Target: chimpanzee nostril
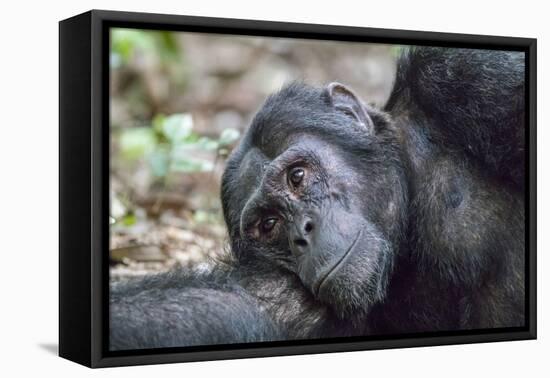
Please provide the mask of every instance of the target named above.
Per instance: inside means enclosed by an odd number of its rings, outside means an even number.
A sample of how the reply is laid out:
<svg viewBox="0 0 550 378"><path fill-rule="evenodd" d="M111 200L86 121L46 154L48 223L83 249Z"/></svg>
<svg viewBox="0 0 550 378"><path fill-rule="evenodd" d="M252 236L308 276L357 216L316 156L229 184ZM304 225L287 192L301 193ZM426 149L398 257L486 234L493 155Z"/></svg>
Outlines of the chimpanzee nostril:
<svg viewBox="0 0 550 378"><path fill-rule="evenodd" d="M314 227L312 222L311 221L307 221L304 226L304 230L306 234L311 232L312 231Z"/></svg>
<svg viewBox="0 0 550 378"><path fill-rule="evenodd" d="M296 251L300 250L304 250L308 248L312 242L312 232L314 228L314 223L310 218L306 217L301 217L296 219L289 231L289 241L292 246Z"/></svg>
<svg viewBox="0 0 550 378"><path fill-rule="evenodd" d="M294 242L295 245L301 247L307 247L308 243L306 240L302 239L295 239Z"/></svg>

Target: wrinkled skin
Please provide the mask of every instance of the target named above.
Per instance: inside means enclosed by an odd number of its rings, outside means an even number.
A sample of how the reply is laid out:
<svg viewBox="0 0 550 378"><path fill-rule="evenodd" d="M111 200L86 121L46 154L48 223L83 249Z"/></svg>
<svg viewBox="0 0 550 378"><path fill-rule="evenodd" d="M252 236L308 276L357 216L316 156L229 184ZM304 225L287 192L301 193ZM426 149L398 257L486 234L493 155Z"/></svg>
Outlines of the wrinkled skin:
<svg viewBox="0 0 550 378"><path fill-rule="evenodd" d="M254 250L259 245L270 250L265 255L284 268L297 274L301 281L318 301L332 305L333 310L343 316L356 315L368 309L368 305L381 300L385 296L387 276L391 270L394 252L398 247L400 228L404 221L402 209L406 207L404 174L397 155L391 156L391 140L393 132L390 125L382 114L375 113L379 123L375 125L365 106L344 85L332 84L317 99L318 105L325 107L323 120L308 118L307 107L302 107L303 114L293 114L292 132L275 144L269 143L264 146L253 138L245 140L230 162L224 180L224 189L235 180L240 180L239 190L234 192L224 191L225 204L237 202L244 204L241 211L225 207L227 215L236 217L227 219L232 237L250 245L249 249ZM351 150L347 139L340 145L338 132L355 135L356 151ZM261 111L254 121L254 125L263 125L270 121L263 118ZM362 169L357 169L356 154L361 156ZM232 168L235 161L240 161L239 168ZM262 133L278 132L272 128ZM265 140L273 140L269 135Z"/></svg>

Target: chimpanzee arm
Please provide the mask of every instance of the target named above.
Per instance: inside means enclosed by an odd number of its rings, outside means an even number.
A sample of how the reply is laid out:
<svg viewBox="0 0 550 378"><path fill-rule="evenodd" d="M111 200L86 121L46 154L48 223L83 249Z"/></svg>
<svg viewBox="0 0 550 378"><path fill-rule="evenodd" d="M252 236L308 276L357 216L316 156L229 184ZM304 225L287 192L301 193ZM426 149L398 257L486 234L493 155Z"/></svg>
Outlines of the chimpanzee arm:
<svg viewBox="0 0 550 378"><path fill-rule="evenodd" d="M278 340L284 338L270 317L263 311L260 303L239 285L231 280L228 274L219 270L207 273L199 273L181 270L115 284L111 286L110 307L110 350L123 350L254 342Z"/></svg>

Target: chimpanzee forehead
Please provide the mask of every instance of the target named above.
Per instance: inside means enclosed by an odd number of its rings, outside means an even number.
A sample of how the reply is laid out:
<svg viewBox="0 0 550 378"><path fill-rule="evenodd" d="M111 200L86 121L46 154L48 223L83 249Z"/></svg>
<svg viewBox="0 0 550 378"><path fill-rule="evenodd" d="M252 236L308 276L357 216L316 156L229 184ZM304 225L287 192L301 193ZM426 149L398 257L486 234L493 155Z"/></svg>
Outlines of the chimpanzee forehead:
<svg viewBox="0 0 550 378"><path fill-rule="evenodd" d="M335 111L325 100L322 89L299 83L293 83L276 93L268 97L263 105L256 114L247 132L247 136L251 144L260 148L268 156L272 157L288 144L288 139L297 134L317 134L330 133L333 128L338 127L342 120L341 114Z"/></svg>

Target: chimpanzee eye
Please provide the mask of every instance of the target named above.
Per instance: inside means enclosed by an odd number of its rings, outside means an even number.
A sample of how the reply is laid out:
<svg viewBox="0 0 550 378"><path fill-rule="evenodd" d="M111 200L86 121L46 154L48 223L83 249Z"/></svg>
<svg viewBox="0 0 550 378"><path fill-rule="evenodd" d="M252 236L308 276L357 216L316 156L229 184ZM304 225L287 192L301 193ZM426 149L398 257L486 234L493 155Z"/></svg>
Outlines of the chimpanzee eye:
<svg viewBox="0 0 550 378"><path fill-rule="evenodd" d="M288 179L290 183L293 187L298 187L303 180L305 173L304 169L297 167L298 168L294 168L289 172Z"/></svg>
<svg viewBox="0 0 550 378"><path fill-rule="evenodd" d="M262 233L268 233L273 230L277 222L277 219L275 218L267 218L262 221L260 225L260 229Z"/></svg>

